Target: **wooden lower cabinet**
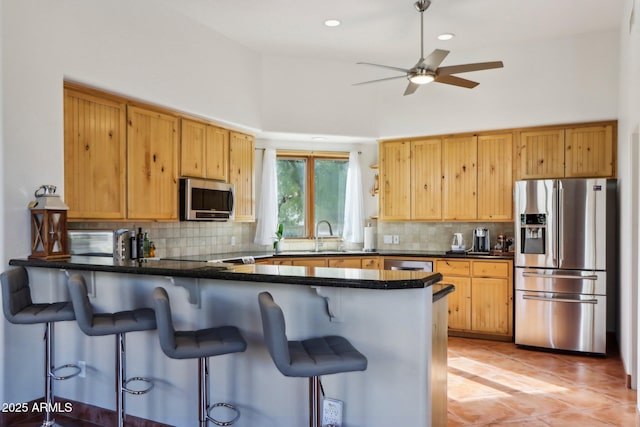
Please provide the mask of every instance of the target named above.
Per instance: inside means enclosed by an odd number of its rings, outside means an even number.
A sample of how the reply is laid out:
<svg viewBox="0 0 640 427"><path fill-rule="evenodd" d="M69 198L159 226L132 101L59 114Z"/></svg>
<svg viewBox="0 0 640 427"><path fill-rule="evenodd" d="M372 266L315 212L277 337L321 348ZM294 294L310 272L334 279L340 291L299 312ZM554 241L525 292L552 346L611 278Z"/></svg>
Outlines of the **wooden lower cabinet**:
<svg viewBox="0 0 640 427"><path fill-rule="evenodd" d="M319 257L318 258L314 257L306 257L308 258L292 259L292 265L296 266L317 267L327 267L327 259Z"/></svg>
<svg viewBox="0 0 640 427"><path fill-rule="evenodd" d="M442 283L449 283L455 285L455 291L448 295L448 325L450 329L471 330L471 279L468 277L443 276Z"/></svg>
<svg viewBox="0 0 640 427"><path fill-rule="evenodd" d="M381 268L380 262L380 258L378 257L365 257L361 259L361 268L366 269L372 269L377 270Z"/></svg>
<svg viewBox="0 0 640 427"><path fill-rule="evenodd" d="M448 298L448 326L450 335L467 336L475 336L505 340L513 340L513 262L509 260L471 260L444 259L436 261L435 270L443 274L443 283L452 283L456 289Z"/></svg>
<svg viewBox="0 0 640 427"><path fill-rule="evenodd" d="M357 257L342 257L338 258L328 258L328 266L338 268L361 268L361 258Z"/></svg>

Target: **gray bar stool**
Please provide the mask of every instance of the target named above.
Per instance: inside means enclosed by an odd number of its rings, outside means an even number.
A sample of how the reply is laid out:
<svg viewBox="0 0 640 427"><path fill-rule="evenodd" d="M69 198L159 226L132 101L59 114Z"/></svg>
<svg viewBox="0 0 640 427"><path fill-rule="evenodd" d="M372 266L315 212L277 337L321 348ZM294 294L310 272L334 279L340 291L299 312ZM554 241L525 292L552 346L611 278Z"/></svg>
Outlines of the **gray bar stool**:
<svg viewBox="0 0 640 427"><path fill-rule="evenodd" d="M78 375L81 370L76 364L66 364L56 368L53 361L54 329L55 322L76 320L71 303L67 301L48 303L32 303L28 274L25 268L20 267L1 273L0 280L2 287L3 309L5 316L10 323L19 324L30 324L45 323L45 367L45 400L47 404L44 420L42 426L52 426L56 423L50 410L54 404L53 380L66 380ZM56 375L57 371L67 368L74 369L69 375L63 376Z"/></svg>
<svg viewBox="0 0 640 427"><path fill-rule="evenodd" d="M115 368L116 374L116 407L118 427L123 427L126 415L125 409L124 392L138 396L147 393L153 388L153 382L149 379L141 377L126 378L125 339L125 333L137 331L156 330L156 323L154 310L150 308L142 308L129 311L123 311L112 313L95 313L88 297L86 283L81 275L76 274L69 278L68 285L77 322L80 328L86 335L93 336L116 335L116 364ZM140 381L148 383L148 388L141 390L135 390L128 388L128 384L133 381Z"/></svg>
<svg viewBox="0 0 640 427"><path fill-rule="evenodd" d="M154 290L155 310L161 348L168 357L175 359L198 359L199 405L199 427L206 427L209 421L219 426L229 426L235 423L241 414L234 406L227 403L217 403L210 407L209 400L209 357L214 356L245 351L247 345L236 326L224 326L188 331L175 331L173 324L170 303L167 292L163 288L159 287ZM231 410L235 413L235 417L229 421L221 421L214 419L209 412L216 407L224 407Z"/></svg>
<svg viewBox="0 0 640 427"><path fill-rule="evenodd" d="M271 294L263 291L259 296L259 301L265 342L269 352L277 368L283 375L291 377L309 377L309 427L320 427L320 397L321 391L320 376L345 372L364 371L367 367L367 359L346 338L339 336L326 336L297 341L288 341L284 316L280 307L275 303Z"/></svg>

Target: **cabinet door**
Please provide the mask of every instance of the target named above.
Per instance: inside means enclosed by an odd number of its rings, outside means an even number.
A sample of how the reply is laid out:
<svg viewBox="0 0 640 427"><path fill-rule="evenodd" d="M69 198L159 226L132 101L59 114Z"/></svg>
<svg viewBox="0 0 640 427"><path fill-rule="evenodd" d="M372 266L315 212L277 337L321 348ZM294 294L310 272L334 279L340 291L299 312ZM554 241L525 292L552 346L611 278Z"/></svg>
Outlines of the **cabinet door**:
<svg viewBox="0 0 640 427"><path fill-rule="evenodd" d="M614 158L613 125L604 125L600 126L571 128L566 129L565 134L565 154L566 158L565 177L610 177L614 176Z"/></svg>
<svg viewBox="0 0 640 427"><path fill-rule="evenodd" d="M564 177L565 152L564 139L564 129L557 130L533 131L520 132L518 146L519 179L529 179L560 178Z"/></svg>
<svg viewBox="0 0 640 427"><path fill-rule="evenodd" d="M456 290L448 295L448 325L450 329L467 330L471 330L471 279L468 277L443 276L442 283L453 284Z"/></svg>
<svg viewBox="0 0 640 427"><path fill-rule="evenodd" d="M207 125L203 123L193 121L186 119L182 119L181 124L181 176L204 178L205 174L204 164L205 162L205 142Z"/></svg>
<svg viewBox="0 0 640 427"><path fill-rule="evenodd" d="M411 146L409 142L384 142L380 144L379 160L380 158L380 217L384 220L408 220L411 216L411 195L410 191L411 179L410 159L411 155Z"/></svg>
<svg viewBox="0 0 640 427"><path fill-rule="evenodd" d="M474 135L465 137L457 137L445 138L443 146L443 219L454 220L477 219L477 172L476 166L477 156L477 139Z"/></svg>
<svg viewBox="0 0 640 427"><path fill-rule="evenodd" d="M255 220L254 170L254 140L251 136L234 132L230 132L230 139L229 158L230 170L229 177L230 183L234 184L235 212L235 221L251 221Z"/></svg>
<svg viewBox="0 0 640 427"><path fill-rule="evenodd" d="M133 219L156 220L174 220L178 218L178 138L177 131L178 119L170 115L129 105L128 110L128 218Z"/></svg>
<svg viewBox="0 0 640 427"><path fill-rule="evenodd" d="M328 267L345 268L361 268L361 259L357 257L341 257L343 258L328 259Z"/></svg>
<svg viewBox="0 0 640 427"><path fill-rule="evenodd" d="M206 155L205 174L207 178L224 181L228 181L229 149L229 130L209 125L206 132L206 142L205 151Z"/></svg>
<svg viewBox="0 0 640 427"><path fill-rule="evenodd" d="M473 278L471 290L471 310L472 314L471 325L474 332L490 333L495 334L506 334L511 333L509 329L511 312L509 303L510 297L509 289L511 285L510 280L499 278Z"/></svg>
<svg viewBox="0 0 640 427"><path fill-rule="evenodd" d="M69 219L122 219L126 218L126 107L124 103L109 99L85 94L69 89L64 89L64 199L69 208L68 215Z"/></svg>
<svg viewBox="0 0 640 427"><path fill-rule="evenodd" d="M477 144L478 184L478 200L477 204L478 214L477 218L483 220L511 220L513 216L513 148L512 133L507 134L489 135L479 136Z"/></svg>
<svg viewBox="0 0 640 427"><path fill-rule="evenodd" d="M442 192L441 187L442 179L441 170L442 154L441 156L442 144L440 138L417 141L411 142L411 167L412 171L411 192L412 197L411 202L411 219L422 220L441 219Z"/></svg>

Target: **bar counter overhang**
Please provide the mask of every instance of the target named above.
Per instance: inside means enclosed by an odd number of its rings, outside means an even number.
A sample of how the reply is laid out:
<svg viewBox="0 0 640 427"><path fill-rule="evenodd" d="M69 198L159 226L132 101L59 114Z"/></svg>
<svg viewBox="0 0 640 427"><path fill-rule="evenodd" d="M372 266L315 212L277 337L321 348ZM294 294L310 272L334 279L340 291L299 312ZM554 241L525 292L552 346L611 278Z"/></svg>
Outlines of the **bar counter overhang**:
<svg viewBox="0 0 640 427"><path fill-rule="evenodd" d="M176 329L194 329L226 324L238 325L248 344L247 352L216 357L211 360L211 400L235 403L242 414L235 426L266 426L297 427L307 422L307 381L282 376L273 364L264 344L257 295L264 290L272 293L284 310L289 340L331 334L346 336L368 359L368 370L322 377L325 395L344 401L344 425L374 427L392 425L430 426L431 422L432 303L453 290L453 286L438 284L442 277L439 273L260 265L230 265L177 261L119 262L110 258L72 257L69 261L11 260L10 265L27 267L35 301L68 299L66 284L68 275L78 273L86 278L92 303L102 312L153 306L152 294L154 287L165 287L171 299ZM156 380L155 390L145 396L130 398L127 403L127 414L176 426L197 424L197 393L193 385L197 380L193 361L171 360L161 352L156 331L132 333L128 340L128 370ZM86 377L56 384L56 396L109 409L116 407L113 392L113 345L111 337L85 337L74 322L63 322L57 328L56 359L73 361L82 360L87 364ZM16 399L37 399L41 393L41 373L35 369L8 380L17 387ZM35 329L20 332L25 337L20 344L5 348L12 356L36 360L24 366L39 366L33 346L41 345L41 330Z"/></svg>

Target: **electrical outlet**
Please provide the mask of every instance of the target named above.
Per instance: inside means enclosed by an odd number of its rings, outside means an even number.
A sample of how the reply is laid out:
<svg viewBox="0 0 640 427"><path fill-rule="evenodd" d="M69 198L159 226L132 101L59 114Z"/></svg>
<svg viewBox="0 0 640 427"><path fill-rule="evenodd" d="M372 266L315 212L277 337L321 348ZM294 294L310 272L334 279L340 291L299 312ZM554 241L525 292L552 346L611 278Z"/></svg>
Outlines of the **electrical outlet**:
<svg viewBox="0 0 640 427"><path fill-rule="evenodd" d="M400 242L399 235L393 235L393 244L399 244Z"/></svg>
<svg viewBox="0 0 640 427"><path fill-rule="evenodd" d="M330 426L335 427L342 427L342 422L343 402L339 400L335 399L327 398L323 398L322 405L322 415L321 426L326 427Z"/></svg>
<svg viewBox="0 0 640 427"><path fill-rule="evenodd" d="M86 362L84 361L78 361L78 363L77 364L80 369L80 373L77 375L81 378L85 378L86 376Z"/></svg>
<svg viewBox="0 0 640 427"><path fill-rule="evenodd" d="M230 244L231 246L235 246L236 244L236 238L235 236L231 236Z"/></svg>
<svg viewBox="0 0 640 427"><path fill-rule="evenodd" d="M391 235L384 235L383 238L384 244L392 244L393 242L393 236Z"/></svg>

